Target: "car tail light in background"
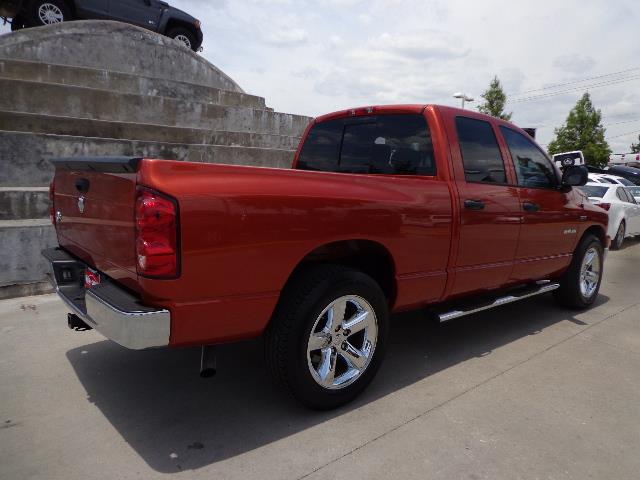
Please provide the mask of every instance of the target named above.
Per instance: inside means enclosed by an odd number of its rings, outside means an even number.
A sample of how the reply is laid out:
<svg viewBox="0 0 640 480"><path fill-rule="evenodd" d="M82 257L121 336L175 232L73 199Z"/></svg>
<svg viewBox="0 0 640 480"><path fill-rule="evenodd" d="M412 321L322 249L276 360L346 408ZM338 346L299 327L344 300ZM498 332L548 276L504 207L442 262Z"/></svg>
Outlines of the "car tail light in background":
<svg viewBox="0 0 640 480"><path fill-rule="evenodd" d="M101 278L100 273L90 268L86 268L84 276L84 289L88 289L101 283Z"/></svg>
<svg viewBox="0 0 640 480"><path fill-rule="evenodd" d="M55 211L54 203L55 189L55 184L53 179L50 183L49 190L49 211L50 221L54 226L56 222Z"/></svg>
<svg viewBox="0 0 640 480"><path fill-rule="evenodd" d="M609 203L598 203L597 206L607 211L609 211L611 204Z"/></svg>
<svg viewBox="0 0 640 480"><path fill-rule="evenodd" d="M164 278L170 278L178 276L179 270L178 245L178 211L177 202L172 198L147 188L138 187L135 212L136 230L136 261L138 274L149 277Z"/></svg>

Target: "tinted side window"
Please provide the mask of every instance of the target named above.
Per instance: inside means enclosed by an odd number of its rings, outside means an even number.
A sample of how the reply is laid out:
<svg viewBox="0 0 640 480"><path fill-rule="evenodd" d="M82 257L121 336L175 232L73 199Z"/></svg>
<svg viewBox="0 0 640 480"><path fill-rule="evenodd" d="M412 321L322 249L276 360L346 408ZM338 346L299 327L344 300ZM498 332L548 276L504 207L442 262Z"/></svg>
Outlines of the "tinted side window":
<svg viewBox="0 0 640 480"><path fill-rule="evenodd" d="M635 203L635 201L632 201L632 199L628 192L627 192L625 188L621 187L620 187L616 190L616 194L619 199L624 202L631 203Z"/></svg>
<svg viewBox="0 0 640 480"><path fill-rule="evenodd" d="M456 125L465 173L465 179L470 182L506 183L506 177L504 164L497 141L490 123L485 121L464 117L456 117Z"/></svg>
<svg viewBox="0 0 640 480"><path fill-rule="evenodd" d="M527 138L518 132L504 127L500 127L514 162L518 182L519 186L545 188L553 188L557 186L558 182L555 170L552 165L551 161L540 151L540 149Z"/></svg>
<svg viewBox="0 0 640 480"><path fill-rule="evenodd" d="M299 169L354 173L435 175L435 164L431 137L426 121L421 114L401 114L351 118L329 121L317 124L311 130L302 148L297 167Z"/></svg>
<svg viewBox="0 0 640 480"><path fill-rule="evenodd" d="M339 153L343 130L343 122L340 120L331 120L314 125L310 131L303 145L298 161L297 168L305 170L332 171L337 171Z"/></svg>
<svg viewBox="0 0 640 480"><path fill-rule="evenodd" d="M419 175L434 175L436 171L432 141L429 129L423 116L415 114L408 115L382 115L378 117L378 130L375 142L371 168L376 173L412 174Z"/></svg>
<svg viewBox="0 0 640 480"><path fill-rule="evenodd" d="M369 173L369 167L372 157L376 138L377 126L375 122L370 123L364 123L348 124L344 126L343 142L340 154L340 166L342 171L349 170L355 172Z"/></svg>

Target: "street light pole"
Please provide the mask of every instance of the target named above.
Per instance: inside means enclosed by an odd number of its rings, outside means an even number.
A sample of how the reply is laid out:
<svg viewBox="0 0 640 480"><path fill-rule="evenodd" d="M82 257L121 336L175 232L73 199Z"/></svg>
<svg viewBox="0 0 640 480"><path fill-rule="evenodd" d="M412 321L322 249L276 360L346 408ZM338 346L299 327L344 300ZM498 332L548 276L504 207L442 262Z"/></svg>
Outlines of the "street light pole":
<svg viewBox="0 0 640 480"><path fill-rule="evenodd" d="M462 92L457 92L453 94L453 98L457 98L461 99L461 108L464 109L465 104L465 100L466 102L470 102L474 101L474 98Z"/></svg>

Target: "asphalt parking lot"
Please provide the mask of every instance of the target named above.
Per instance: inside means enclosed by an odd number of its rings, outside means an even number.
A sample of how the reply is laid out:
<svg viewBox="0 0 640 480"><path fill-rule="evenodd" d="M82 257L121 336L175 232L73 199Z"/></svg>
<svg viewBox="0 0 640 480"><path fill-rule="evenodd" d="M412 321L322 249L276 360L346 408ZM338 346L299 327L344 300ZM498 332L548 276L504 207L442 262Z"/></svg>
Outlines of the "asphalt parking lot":
<svg viewBox="0 0 640 480"><path fill-rule="evenodd" d="M320 413L306 410L280 393L267 379L259 340L221 347L216 378L204 380L198 377L199 349L129 352L92 331L79 333L66 329L66 308L53 294L0 301L0 479L159 478L172 474L178 478L239 479L258 478L539 479L638 479L640 464L640 242L629 240L623 250L609 253L600 297L594 309L578 313L557 308L550 294L438 326L430 324L417 312L394 318L388 355L374 383L355 403L334 412Z"/></svg>

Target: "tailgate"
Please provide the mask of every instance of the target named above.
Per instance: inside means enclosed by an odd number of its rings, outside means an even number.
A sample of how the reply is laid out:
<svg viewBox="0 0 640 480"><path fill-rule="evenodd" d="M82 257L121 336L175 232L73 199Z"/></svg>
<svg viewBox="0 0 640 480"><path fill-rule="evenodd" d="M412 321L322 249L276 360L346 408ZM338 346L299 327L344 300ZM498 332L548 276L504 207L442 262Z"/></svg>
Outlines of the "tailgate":
<svg viewBox="0 0 640 480"><path fill-rule="evenodd" d="M93 157L89 158L64 158L51 160L56 168L54 180L54 207L56 214L56 229L60 246L78 257L88 264L115 279L120 280L134 288L136 287L135 240L135 227L136 171L139 159L127 157Z"/></svg>

